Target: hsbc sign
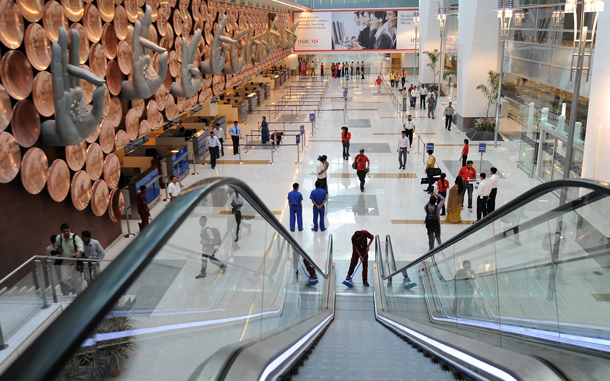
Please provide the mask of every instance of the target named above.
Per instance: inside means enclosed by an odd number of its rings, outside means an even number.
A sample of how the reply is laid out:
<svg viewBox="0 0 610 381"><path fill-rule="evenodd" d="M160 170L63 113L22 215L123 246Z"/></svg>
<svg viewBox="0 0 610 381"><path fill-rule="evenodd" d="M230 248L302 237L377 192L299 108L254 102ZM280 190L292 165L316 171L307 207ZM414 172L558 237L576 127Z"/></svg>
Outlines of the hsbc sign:
<svg viewBox="0 0 610 381"><path fill-rule="evenodd" d="M300 44L318 44L319 41L316 39L299 39L297 42Z"/></svg>

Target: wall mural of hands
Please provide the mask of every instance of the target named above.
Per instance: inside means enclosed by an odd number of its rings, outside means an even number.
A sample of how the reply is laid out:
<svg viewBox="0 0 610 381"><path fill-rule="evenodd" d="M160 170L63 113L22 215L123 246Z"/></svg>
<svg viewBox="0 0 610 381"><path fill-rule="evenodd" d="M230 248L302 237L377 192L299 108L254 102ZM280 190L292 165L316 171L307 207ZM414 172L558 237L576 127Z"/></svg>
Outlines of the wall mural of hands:
<svg viewBox="0 0 610 381"><path fill-rule="evenodd" d="M269 54L269 43L270 29L268 26L265 31L258 35L253 37L253 41L255 45L255 49L252 58L253 61L258 63L264 61L268 58Z"/></svg>
<svg viewBox="0 0 610 381"><path fill-rule="evenodd" d="M202 38L202 32L199 28L195 33L189 44L186 37L182 37L183 44L182 47L182 61L181 68L182 74L180 82L173 82L171 86L171 94L175 97L183 97L187 98L191 96L200 89L201 83L200 70L194 65L195 55Z"/></svg>
<svg viewBox="0 0 610 381"><path fill-rule="evenodd" d="M168 68L168 54L167 50L150 41L148 38L150 27L152 20L152 8L147 4L141 21L135 20L132 45L132 58L133 66L132 79L122 82L122 89L121 93L122 97L128 100L143 99L149 98L162 86L166 76ZM159 72L155 71L148 48L160 54L159 61Z"/></svg>
<svg viewBox="0 0 610 381"><path fill-rule="evenodd" d="M64 28L60 26L59 31L58 42L52 42L52 58L51 67L55 113L56 119L45 121L41 127L41 137L44 144L50 146L66 146L78 144L88 137L96 130L104 115L105 95L104 80L81 68L79 61L80 35L75 29L71 30L71 41L69 47L70 52L68 61L68 34ZM90 112L87 106L81 85L81 79L98 86L93 93L92 108Z"/></svg>
<svg viewBox="0 0 610 381"><path fill-rule="evenodd" d="M228 36L223 35L227 21L227 17L225 13L219 23L213 40L210 52L210 57L205 61L200 64L200 69L203 74L208 75L215 75L221 72L225 66L227 53L229 46L225 44L224 46L222 42L229 44L237 45L237 41L228 37Z"/></svg>
<svg viewBox="0 0 610 381"><path fill-rule="evenodd" d="M252 56L252 42L250 41L253 32L253 28L248 28L235 33L234 38L236 44L232 45L229 55L229 62L226 63L224 67L224 72L227 74L232 74L239 73L242 69L247 59ZM244 37L246 37L242 43L240 48L240 40Z"/></svg>
<svg viewBox="0 0 610 381"><path fill-rule="evenodd" d="M285 44L284 42L283 48L286 49L291 49L293 48L295 44L297 39L296 30L299 24L299 21L298 21L292 25L290 29L285 29L286 33Z"/></svg>

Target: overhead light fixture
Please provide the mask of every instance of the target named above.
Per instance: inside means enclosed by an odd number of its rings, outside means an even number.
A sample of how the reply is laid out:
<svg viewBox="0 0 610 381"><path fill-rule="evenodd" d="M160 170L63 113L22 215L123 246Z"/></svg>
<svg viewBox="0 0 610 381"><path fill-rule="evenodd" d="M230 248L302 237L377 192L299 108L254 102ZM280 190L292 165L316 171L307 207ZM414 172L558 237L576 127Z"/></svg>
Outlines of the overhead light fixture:
<svg viewBox="0 0 610 381"><path fill-rule="evenodd" d="M307 11L307 9L290 4L277 0L271 0L277 3L279 3L286 6L291 7L302 10L303 11Z"/></svg>

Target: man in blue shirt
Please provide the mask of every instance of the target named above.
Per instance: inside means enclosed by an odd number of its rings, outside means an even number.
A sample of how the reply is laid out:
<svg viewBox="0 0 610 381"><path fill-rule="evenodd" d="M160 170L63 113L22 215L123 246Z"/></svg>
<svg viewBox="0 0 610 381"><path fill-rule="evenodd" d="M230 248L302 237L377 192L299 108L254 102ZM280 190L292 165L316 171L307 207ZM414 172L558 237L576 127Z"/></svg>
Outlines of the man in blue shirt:
<svg viewBox="0 0 610 381"><path fill-rule="evenodd" d="M298 227L299 231L303 231L302 212L302 202L303 198L301 193L298 191L299 187L299 183L293 183L293 191L288 193L288 199L290 207L290 228L291 232L295 232L295 216L298 223Z"/></svg>
<svg viewBox="0 0 610 381"><path fill-rule="evenodd" d="M239 126L237 121L234 121L234 125L230 128L228 132L232 139L233 145L234 155L240 154L239 153L239 139L242 135L241 130Z"/></svg>
<svg viewBox="0 0 610 381"><path fill-rule="evenodd" d="M315 184L316 188L311 192L310 197L312 201L313 205L313 219L314 227L311 229L315 232L319 231L318 230L318 215L319 217L320 223L319 223L321 231L325 231L324 219L325 211L325 204L327 200L327 194L325 190L321 188L319 179Z"/></svg>

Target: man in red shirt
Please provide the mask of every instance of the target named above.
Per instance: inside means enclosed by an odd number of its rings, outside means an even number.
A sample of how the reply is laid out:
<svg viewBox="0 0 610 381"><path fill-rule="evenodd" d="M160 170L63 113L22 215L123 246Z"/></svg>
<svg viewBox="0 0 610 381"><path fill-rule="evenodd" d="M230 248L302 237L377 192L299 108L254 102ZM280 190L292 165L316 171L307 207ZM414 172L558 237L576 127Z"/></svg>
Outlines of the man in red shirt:
<svg viewBox="0 0 610 381"><path fill-rule="evenodd" d="M449 187L449 182L446 178L446 174L445 173L441 173L440 178L437 183L438 190L438 194L442 195L445 200L447 197L447 191ZM446 214L445 211L445 206L443 202L440 215L443 216Z"/></svg>
<svg viewBox="0 0 610 381"><path fill-rule="evenodd" d="M324 65L322 62L320 65L320 72L321 77L324 77Z"/></svg>
<svg viewBox="0 0 610 381"><path fill-rule="evenodd" d="M352 167L357 170L357 175L360 180L360 189L363 193L365 182L365 177L369 170L370 162L367 156L364 155L364 149L360 149L360 153L355 158Z"/></svg>
<svg viewBox="0 0 610 381"><path fill-rule="evenodd" d="M376 85L378 89L378 93L380 93L381 89L382 80L380 76L378 76L378 78L376 80Z"/></svg>
<svg viewBox="0 0 610 381"><path fill-rule="evenodd" d="M363 284L367 287L369 287L368 278L368 257L365 258L366 253L367 255L374 238L374 236L366 230L357 230L353 235L351 239L353 250L350 265L346 279L349 281L359 260L362 264L362 274ZM367 244L367 239L369 240Z"/></svg>
<svg viewBox="0 0 610 381"><path fill-rule="evenodd" d="M467 162L467 158L469 151L469 141L468 139L464 139L464 146L461 153L462 167L465 167Z"/></svg>
<svg viewBox="0 0 610 381"><path fill-rule="evenodd" d="M139 192L136 199L138 211L142 221L140 225L140 232L149 224L150 217L150 213L149 208L146 197L146 193L147 189L146 186L140 186L140 194Z"/></svg>
<svg viewBox="0 0 610 381"><path fill-rule="evenodd" d="M469 159L466 163L466 166L462 167L459 172L458 175L462 177L463 183L465 187L468 192L468 207L470 212L472 212L472 204L473 184L469 181L473 180L476 181L476 171L473 167L473 161ZM463 192L463 198L464 198L466 192ZM463 206L463 199L462 200L462 208Z"/></svg>

